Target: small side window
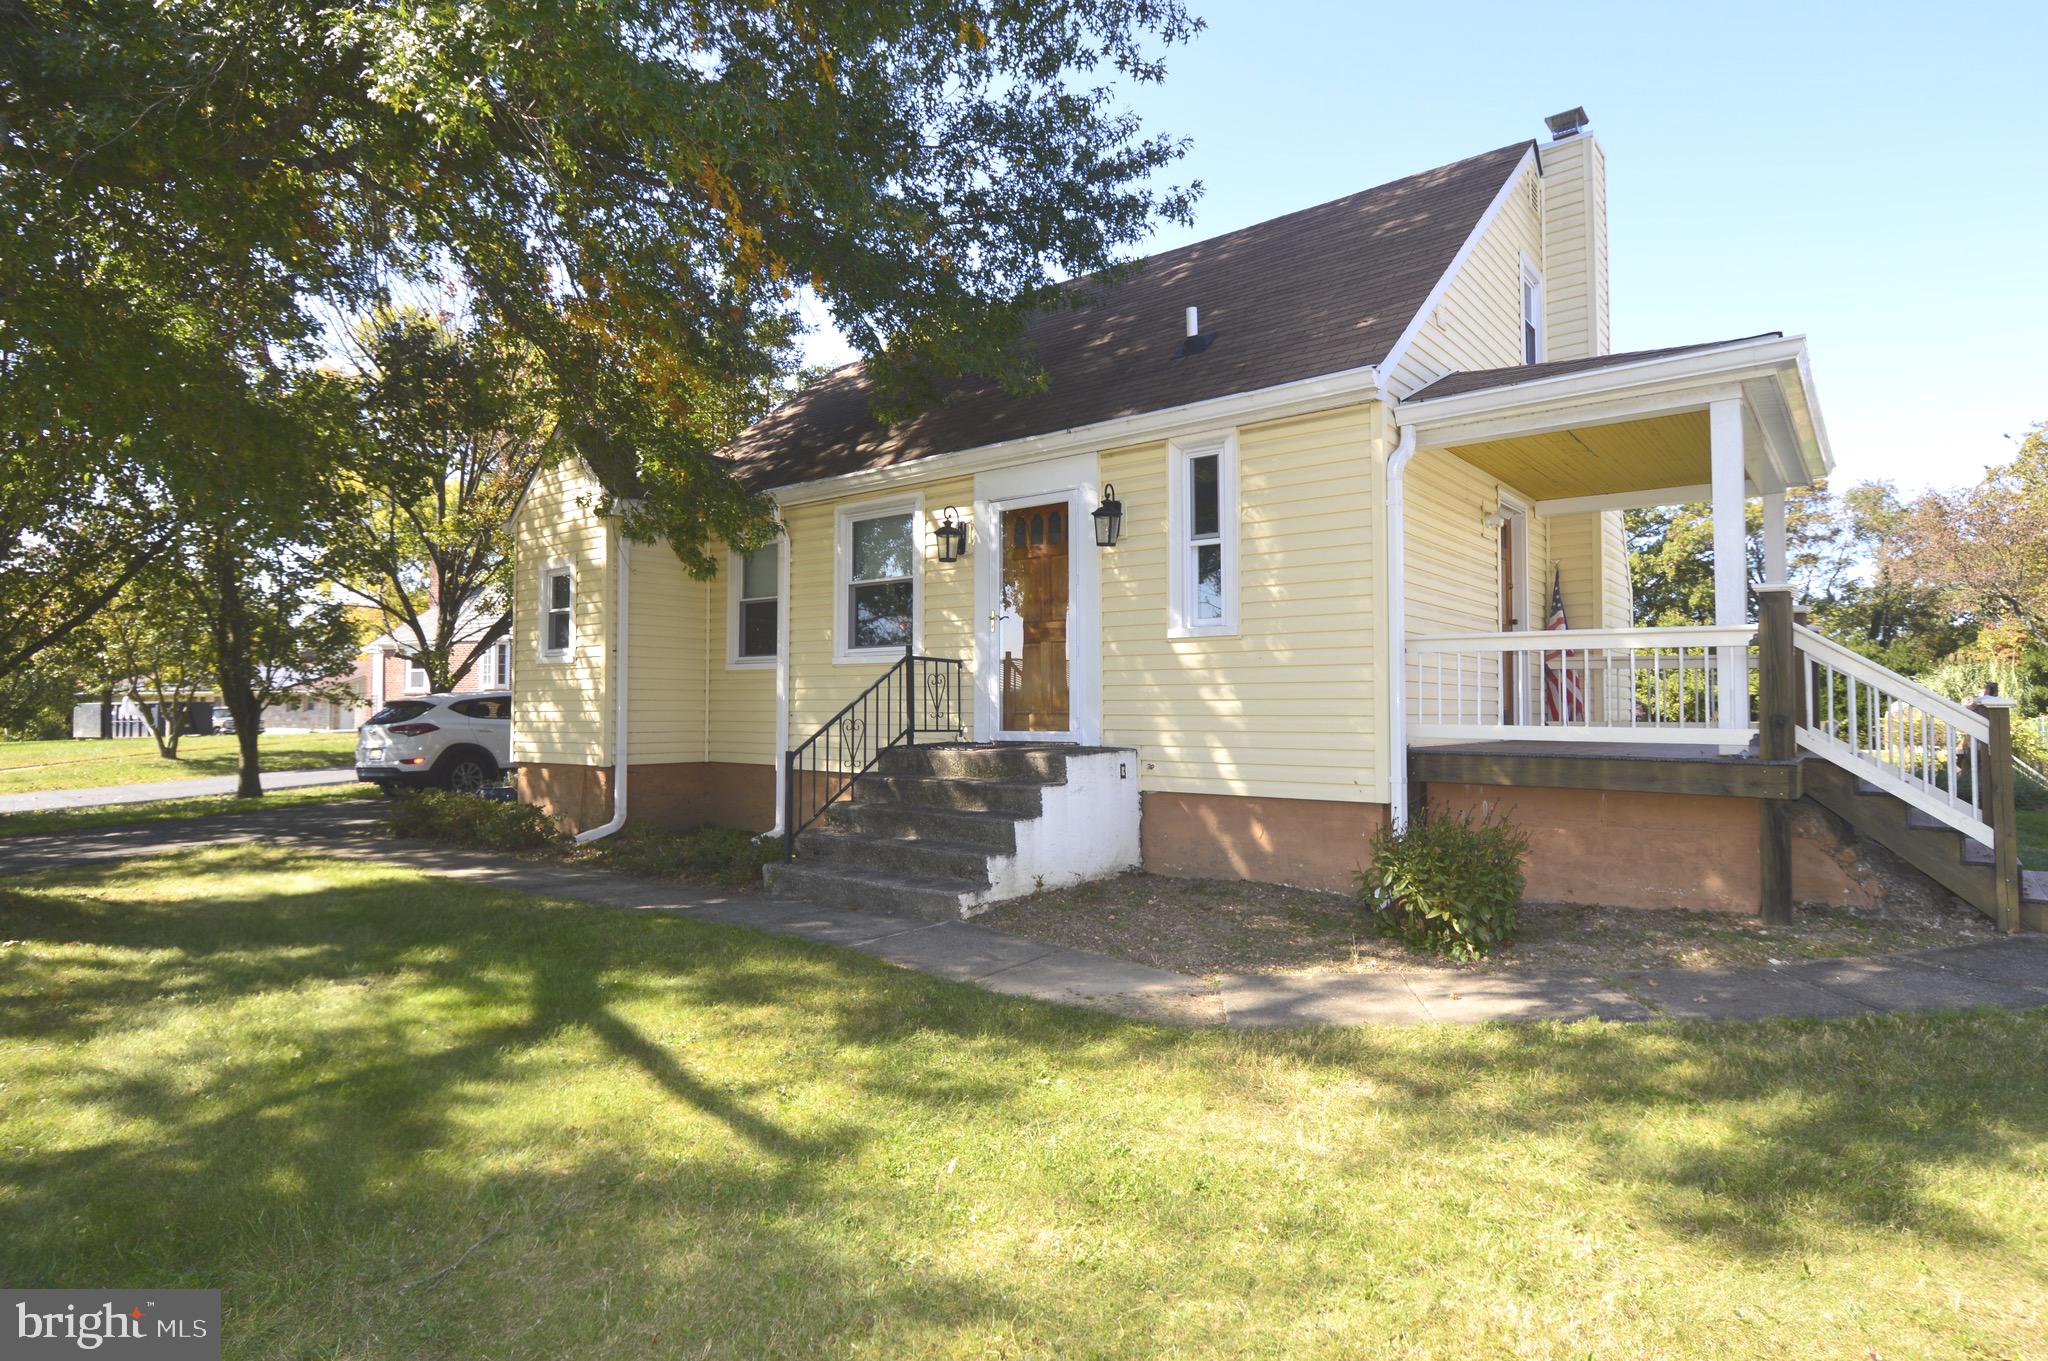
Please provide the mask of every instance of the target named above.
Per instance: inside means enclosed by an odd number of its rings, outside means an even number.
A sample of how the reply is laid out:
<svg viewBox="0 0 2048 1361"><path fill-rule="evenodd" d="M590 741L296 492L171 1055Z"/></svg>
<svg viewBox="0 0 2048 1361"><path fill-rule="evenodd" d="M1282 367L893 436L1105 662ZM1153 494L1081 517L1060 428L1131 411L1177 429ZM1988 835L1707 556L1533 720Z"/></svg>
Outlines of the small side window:
<svg viewBox="0 0 2048 1361"><path fill-rule="evenodd" d="M549 569L542 575L540 635L542 658L550 660L562 660L570 656L574 642L574 587L573 572L567 567Z"/></svg>
<svg viewBox="0 0 2048 1361"><path fill-rule="evenodd" d="M404 684L408 693L426 693L430 688L430 680L427 670L414 659L406 658Z"/></svg>
<svg viewBox="0 0 2048 1361"><path fill-rule="evenodd" d="M1234 633L1237 628L1237 558L1236 447L1234 437L1211 438L1170 445L1172 461L1172 557L1169 563L1169 628L1173 636Z"/></svg>
<svg viewBox="0 0 2048 1361"><path fill-rule="evenodd" d="M1545 343L1543 324L1544 299L1542 277L1526 257L1522 260L1521 279L1521 317L1522 363L1529 364L1543 363Z"/></svg>
<svg viewBox="0 0 2048 1361"><path fill-rule="evenodd" d="M735 662L766 662L776 658L779 628L780 546L772 544L735 559L732 657Z"/></svg>

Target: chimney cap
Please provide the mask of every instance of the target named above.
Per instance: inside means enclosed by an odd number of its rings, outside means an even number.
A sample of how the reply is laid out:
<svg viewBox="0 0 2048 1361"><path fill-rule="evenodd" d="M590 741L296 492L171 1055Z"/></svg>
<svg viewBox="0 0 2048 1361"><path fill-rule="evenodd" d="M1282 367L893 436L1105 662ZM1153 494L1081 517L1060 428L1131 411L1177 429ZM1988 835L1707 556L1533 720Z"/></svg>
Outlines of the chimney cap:
<svg viewBox="0 0 2048 1361"><path fill-rule="evenodd" d="M1589 126L1590 121L1584 107L1577 107L1549 116L1544 120L1552 136L1552 141L1560 141L1575 135Z"/></svg>

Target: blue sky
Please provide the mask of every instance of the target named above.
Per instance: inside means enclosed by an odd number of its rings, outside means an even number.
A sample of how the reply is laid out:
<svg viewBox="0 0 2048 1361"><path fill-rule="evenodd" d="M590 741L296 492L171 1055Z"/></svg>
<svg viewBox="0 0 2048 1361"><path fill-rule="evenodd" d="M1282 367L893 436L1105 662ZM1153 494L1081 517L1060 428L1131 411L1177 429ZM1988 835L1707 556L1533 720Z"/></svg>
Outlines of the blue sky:
<svg viewBox="0 0 2048 1361"><path fill-rule="evenodd" d="M2048 124L2036 67L2048 45L2048 5L1596 4L1434 4L1414 6L1190 0L1210 27L1192 46L1172 52L1166 86L1135 92L1132 103L1152 127L1194 139L1177 178L1205 182L1195 229L1163 229L1148 251L1211 235L1543 132L1544 115L1583 104L1608 152L1613 340L1617 351L1780 330L1807 334L1841 483L1881 477L1912 487L1964 483L2011 454L2010 435L2048 416Z"/></svg>

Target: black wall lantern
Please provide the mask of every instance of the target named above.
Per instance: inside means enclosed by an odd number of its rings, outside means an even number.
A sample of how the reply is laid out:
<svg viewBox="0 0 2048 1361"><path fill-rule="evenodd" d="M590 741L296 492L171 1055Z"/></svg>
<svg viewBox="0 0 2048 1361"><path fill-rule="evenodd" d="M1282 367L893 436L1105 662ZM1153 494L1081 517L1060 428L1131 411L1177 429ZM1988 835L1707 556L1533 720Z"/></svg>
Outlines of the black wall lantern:
<svg viewBox="0 0 2048 1361"><path fill-rule="evenodd" d="M1092 513L1096 543L1099 548L1110 548L1116 545L1120 536L1123 516L1122 502L1116 498L1114 484L1105 484L1103 498L1097 509Z"/></svg>
<svg viewBox="0 0 2048 1361"><path fill-rule="evenodd" d="M943 513L942 521L936 528L938 558L941 563L952 563L965 553L968 535L967 527L956 520L956 508L949 506Z"/></svg>

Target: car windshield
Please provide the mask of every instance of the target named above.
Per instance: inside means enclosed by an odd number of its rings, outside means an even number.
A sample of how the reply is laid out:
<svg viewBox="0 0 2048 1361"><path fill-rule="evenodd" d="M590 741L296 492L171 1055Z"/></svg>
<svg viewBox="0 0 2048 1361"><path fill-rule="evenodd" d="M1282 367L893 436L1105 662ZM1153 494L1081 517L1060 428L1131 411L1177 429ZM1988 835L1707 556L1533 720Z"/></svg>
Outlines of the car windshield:
<svg viewBox="0 0 2048 1361"><path fill-rule="evenodd" d="M370 717L368 724L385 725L408 721L431 710L434 706L426 702L414 700L399 700L387 704Z"/></svg>

